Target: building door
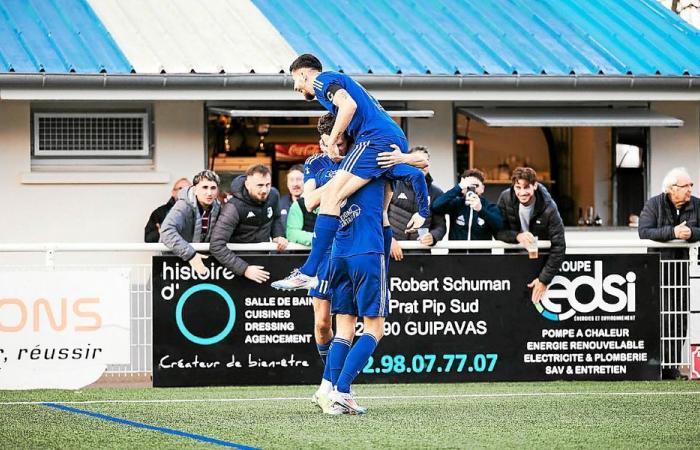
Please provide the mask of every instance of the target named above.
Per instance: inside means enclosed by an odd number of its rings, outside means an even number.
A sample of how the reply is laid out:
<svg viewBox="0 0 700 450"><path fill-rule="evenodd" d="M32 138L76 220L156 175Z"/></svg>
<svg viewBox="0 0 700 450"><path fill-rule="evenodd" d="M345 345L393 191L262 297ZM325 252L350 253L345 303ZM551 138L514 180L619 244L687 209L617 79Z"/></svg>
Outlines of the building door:
<svg viewBox="0 0 700 450"><path fill-rule="evenodd" d="M613 129L613 184L614 200L613 204L615 209L613 225L624 226L628 224L630 215L639 215L644 205L647 191L648 128L644 127L625 127Z"/></svg>

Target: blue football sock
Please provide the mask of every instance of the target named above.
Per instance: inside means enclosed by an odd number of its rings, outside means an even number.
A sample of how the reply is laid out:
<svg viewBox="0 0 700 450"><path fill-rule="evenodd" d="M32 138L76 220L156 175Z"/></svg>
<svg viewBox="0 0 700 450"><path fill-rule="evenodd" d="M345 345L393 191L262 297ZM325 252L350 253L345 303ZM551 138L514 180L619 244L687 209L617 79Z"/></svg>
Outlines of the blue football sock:
<svg viewBox="0 0 700 450"><path fill-rule="evenodd" d="M344 393L350 393L350 386L356 377L365 365L377 346L377 341L375 337L370 334L365 333L357 340L348 354L344 365L337 382L335 384L338 391Z"/></svg>
<svg viewBox="0 0 700 450"><path fill-rule="evenodd" d="M332 341L332 339L325 343L326 344L321 344L317 342L316 345L318 352L324 364L326 363L327 357Z"/></svg>
<svg viewBox="0 0 700 450"><path fill-rule="evenodd" d="M350 350L351 342L345 339L339 337L335 337L328 355L327 365L330 369L330 380L334 386L335 385L344 365L346 359Z"/></svg>
<svg viewBox="0 0 700 450"><path fill-rule="evenodd" d="M338 216L323 214L319 214L315 224L310 253L304 265L299 269L301 273L310 276L316 276L319 266L325 255L331 248L335 236L340 224Z"/></svg>
<svg viewBox="0 0 700 450"><path fill-rule="evenodd" d="M330 351L331 351L329 348L329 357L323 361L325 361L325 362L323 374L322 379L328 381L332 383L331 371L330 356ZM330 346L331 350L332 349L332 343Z"/></svg>
<svg viewBox="0 0 700 450"><path fill-rule="evenodd" d="M389 274L389 268L391 247L393 236L393 231L390 225L383 228L384 248L384 252L386 269L386 273Z"/></svg>

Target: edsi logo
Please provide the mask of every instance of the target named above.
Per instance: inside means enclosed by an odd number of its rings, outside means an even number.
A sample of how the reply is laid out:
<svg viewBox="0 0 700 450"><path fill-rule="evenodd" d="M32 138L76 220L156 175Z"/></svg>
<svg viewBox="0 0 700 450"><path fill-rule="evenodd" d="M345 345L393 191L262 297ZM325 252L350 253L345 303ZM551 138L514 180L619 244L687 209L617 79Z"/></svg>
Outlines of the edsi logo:
<svg viewBox="0 0 700 450"><path fill-rule="evenodd" d="M599 309L607 313L615 313L625 310L633 313L636 309L636 303L635 288L636 274L630 271L624 276L617 274L613 274L603 277L602 261L595 261L593 275L580 275L571 280L561 275L555 276L540 303L535 304L536 309L544 317L553 321L561 321L569 319L578 313L587 314ZM589 286L593 291L593 298L587 303L578 299L578 289L584 286ZM569 310L564 311L565 301L554 303L553 299L568 301ZM607 303L604 294L609 298L617 300L613 303ZM626 283L626 291L622 289Z"/></svg>
<svg viewBox="0 0 700 450"><path fill-rule="evenodd" d="M183 336L192 342L199 345L210 345L218 343L226 337L232 330L236 319L236 310L235 305L231 297L225 290L218 286L208 283L203 283L191 287L184 292L178 301L175 314L176 323ZM210 291L215 293L222 297L228 306L229 314L228 320L223 330L214 336L206 338L195 335L185 326L182 315L184 306L187 300L194 294L201 291Z"/></svg>

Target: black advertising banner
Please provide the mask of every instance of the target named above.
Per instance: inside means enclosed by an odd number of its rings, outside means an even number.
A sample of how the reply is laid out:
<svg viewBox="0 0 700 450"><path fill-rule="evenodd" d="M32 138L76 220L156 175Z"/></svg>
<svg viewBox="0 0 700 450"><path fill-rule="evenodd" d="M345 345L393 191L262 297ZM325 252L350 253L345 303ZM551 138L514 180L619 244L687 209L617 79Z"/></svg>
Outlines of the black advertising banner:
<svg viewBox="0 0 700 450"><path fill-rule="evenodd" d="M391 296L384 337L358 378L357 382L405 382L547 380L651 380L660 378L659 255L634 254L626 255L568 255L540 304L531 303L527 286L536 276L545 259L529 260L526 255L407 255L401 263L392 261L389 280ZM313 311L310 298L302 291L295 293L282 292L239 278L214 265L213 276L203 280L193 279L189 265L174 257L153 258L154 386L176 386L242 384L316 384L322 369L313 338ZM304 256L246 256L247 262L265 266L276 279L302 263Z"/></svg>
<svg viewBox="0 0 700 450"><path fill-rule="evenodd" d="M527 286L538 274L545 259L529 260L526 255L409 256L391 269L389 282L391 291L390 315L385 328L387 334L363 372L368 379L386 383L399 378L402 382L543 380L651 380L660 378L659 255L639 255L567 255L559 273L551 283L544 299L538 304L532 304Z"/></svg>
<svg viewBox="0 0 700 450"><path fill-rule="evenodd" d="M313 336L313 312L312 299L304 291L284 292L236 276L209 258L210 275L201 281L188 264L178 257L153 257L153 383L155 387L176 386L285 384L313 384L319 382L322 367ZM274 275L286 273L304 262L306 256L259 255L245 255L248 264L265 266Z"/></svg>

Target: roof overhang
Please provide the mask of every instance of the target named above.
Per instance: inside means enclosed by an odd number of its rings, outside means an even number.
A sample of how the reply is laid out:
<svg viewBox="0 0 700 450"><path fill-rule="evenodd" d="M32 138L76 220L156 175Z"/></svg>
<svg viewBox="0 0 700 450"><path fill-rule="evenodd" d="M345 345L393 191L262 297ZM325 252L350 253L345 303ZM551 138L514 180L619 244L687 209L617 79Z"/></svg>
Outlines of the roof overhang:
<svg viewBox="0 0 700 450"><path fill-rule="evenodd" d="M217 114L222 114L232 117L321 117L329 112L325 110L314 110L300 109L301 110L288 109L231 109L216 107L209 107L207 111ZM430 110L387 110L386 112L392 117L423 118L430 118L434 117L434 111Z"/></svg>
<svg viewBox="0 0 700 450"><path fill-rule="evenodd" d="M700 76L625 76L469 75L364 75L353 76L380 100L489 101L630 101L700 101ZM0 100L258 100L298 100L300 95L293 91L293 81L288 74L40 74L0 73Z"/></svg>
<svg viewBox="0 0 700 450"><path fill-rule="evenodd" d="M618 108L544 107L495 107L491 108L458 108L464 113L490 127L680 127L684 124L683 120L643 108L634 107L626 108Z"/></svg>

